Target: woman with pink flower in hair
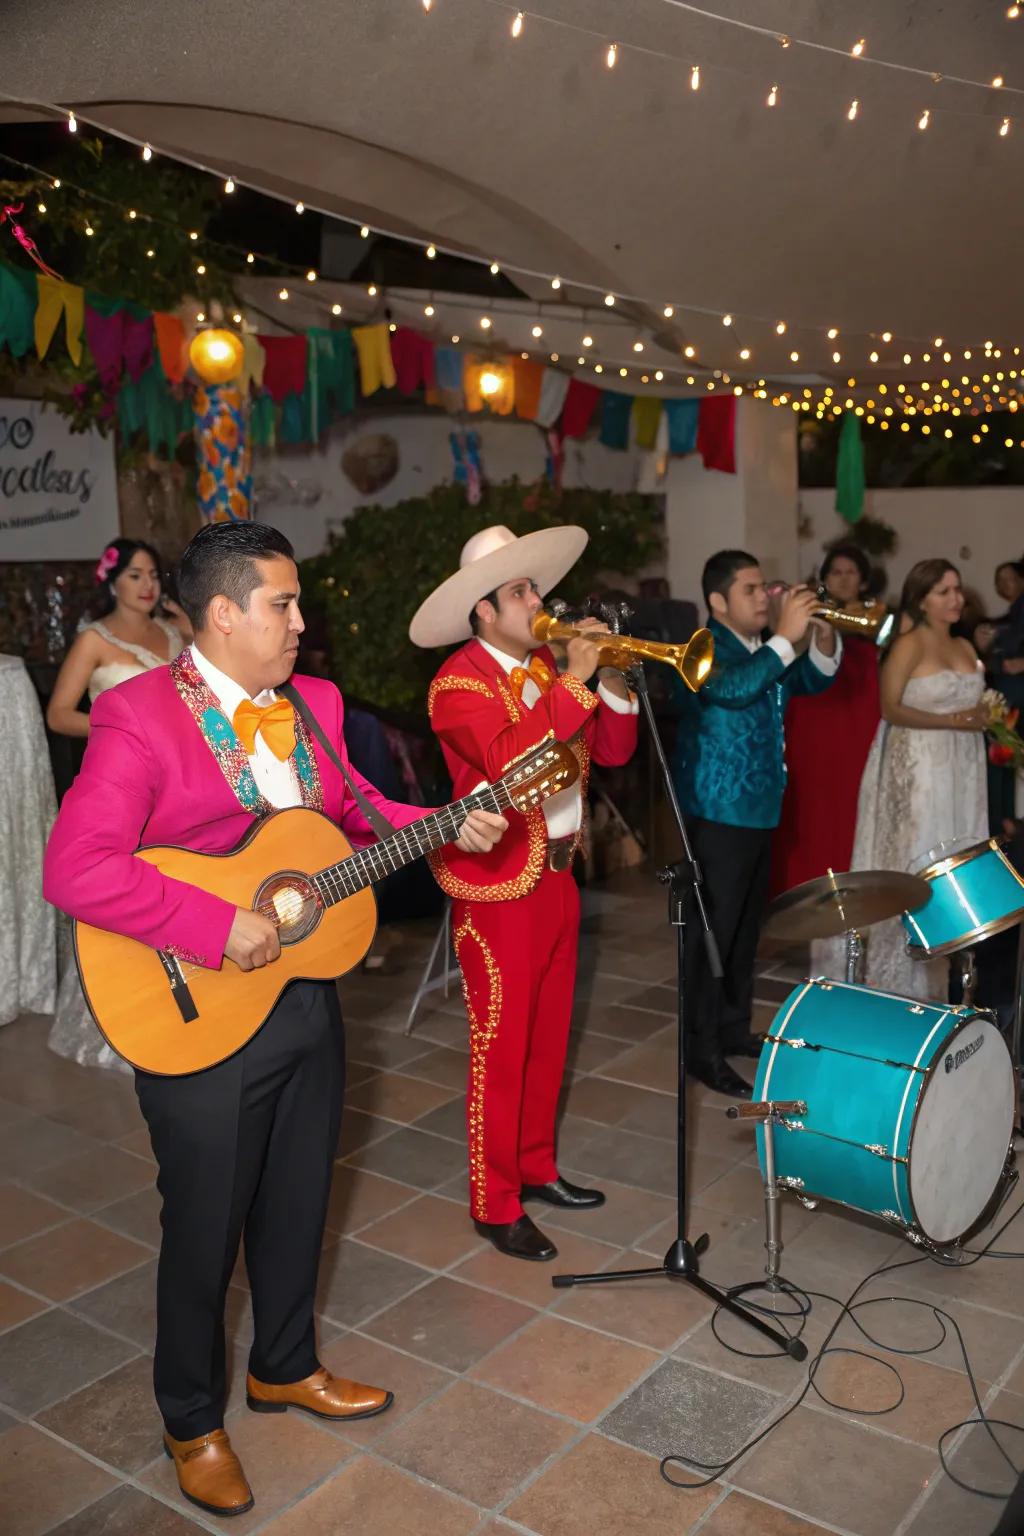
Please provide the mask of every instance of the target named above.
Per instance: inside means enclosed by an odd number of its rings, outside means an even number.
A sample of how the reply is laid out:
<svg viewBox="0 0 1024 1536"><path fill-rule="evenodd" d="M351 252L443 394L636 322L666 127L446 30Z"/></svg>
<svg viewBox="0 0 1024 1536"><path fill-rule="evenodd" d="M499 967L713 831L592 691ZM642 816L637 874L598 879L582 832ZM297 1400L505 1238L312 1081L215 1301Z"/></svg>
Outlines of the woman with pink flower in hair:
<svg viewBox="0 0 1024 1536"><path fill-rule="evenodd" d="M103 594L102 616L81 627L60 669L47 710L47 723L53 733L84 738L90 731L89 714L80 707L86 693L91 704L100 693L140 673L170 663L182 649L188 637L173 622L155 614L162 588L159 557L153 547L137 539L118 538L105 548L96 567L95 579ZM48 1038L51 1050L84 1064L123 1069L123 1064L105 1043L88 1010L69 950L61 956L61 976L55 1021Z"/></svg>

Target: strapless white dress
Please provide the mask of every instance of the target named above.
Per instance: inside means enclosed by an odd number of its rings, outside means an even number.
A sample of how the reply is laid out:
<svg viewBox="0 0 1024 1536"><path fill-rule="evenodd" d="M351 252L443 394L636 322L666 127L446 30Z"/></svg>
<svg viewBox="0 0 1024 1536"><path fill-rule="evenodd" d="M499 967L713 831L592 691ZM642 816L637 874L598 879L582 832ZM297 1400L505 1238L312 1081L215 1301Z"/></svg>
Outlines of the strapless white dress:
<svg viewBox="0 0 1024 1536"><path fill-rule="evenodd" d="M880 721L861 781L852 869L918 872L927 854L941 842L961 838L975 843L989 837L984 736L979 732L899 727ZM945 1002L948 996L949 960L916 961L907 954L905 929L898 918L875 924L865 931L865 982L871 987L928 1001ZM985 686L981 665L974 673L947 671L909 679L901 701L908 706L935 714L951 714L977 706ZM812 967L816 974L844 977L845 963L842 940L812 946Z"/></svg>
<svg viewBox="0 0 1024 1536"><path fill-rule="evenodd" d="M48 1039L49 1046L56 1053L84 1065L103 1067L126 1072L132 1070L107 1044L96 1025L85 1001L74 960L70 921L62 920L59 924L58 966L60 978L55 1018ZM97 621L83 627L94 630L134 660L105 664L94 669L88 683L88 695L91 703L103 692L141 673L166 665L178 655L184 643L177 629L167 621L157 618L156 622L168 637L169 655L163 658L143 647L124 642L112 634L102 622Z"/></svg>

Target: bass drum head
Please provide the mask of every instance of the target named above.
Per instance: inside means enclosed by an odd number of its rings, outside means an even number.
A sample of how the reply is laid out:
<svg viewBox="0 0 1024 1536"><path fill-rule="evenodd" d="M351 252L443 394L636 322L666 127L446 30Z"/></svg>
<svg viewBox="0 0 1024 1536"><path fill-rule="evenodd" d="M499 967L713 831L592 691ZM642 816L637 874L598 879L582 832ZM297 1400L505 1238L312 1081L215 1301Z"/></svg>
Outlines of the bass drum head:
<svg viewBox="0 0 1024 1536"><path fill-rule="evenodd" d="M913 1124L908 1159L908 1181L915 1218L922 1233L935 1244L950 1244L963 1236L981 1216L998 1185L1011 1140L1014 1112L1014 1077L1010 1054L996 1025L978 1015L965 1019L938 1049L929 1066Z"/></svg>

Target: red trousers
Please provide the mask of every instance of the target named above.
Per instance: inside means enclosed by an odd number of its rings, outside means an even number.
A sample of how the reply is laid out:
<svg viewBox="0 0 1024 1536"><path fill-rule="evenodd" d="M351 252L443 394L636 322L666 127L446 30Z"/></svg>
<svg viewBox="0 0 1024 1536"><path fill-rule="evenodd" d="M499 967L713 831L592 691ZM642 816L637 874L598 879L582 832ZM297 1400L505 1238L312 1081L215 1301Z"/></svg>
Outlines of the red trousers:
<svg viewBox="0 0 1024 1536"><path fill-rule="evenodd" d="M546 867L533 891L519 899L496 902L454 901L452 938L462 972L470 1035L470 1064L467 1097L467 1116L471 1213L478 1221L512 1223L524 1212L519 1196L522 1185L547 1183L558 1177L555 1155L555 1119L564 1070L576 972L579 925L579 893L570 871L553 872Z"/></svg>

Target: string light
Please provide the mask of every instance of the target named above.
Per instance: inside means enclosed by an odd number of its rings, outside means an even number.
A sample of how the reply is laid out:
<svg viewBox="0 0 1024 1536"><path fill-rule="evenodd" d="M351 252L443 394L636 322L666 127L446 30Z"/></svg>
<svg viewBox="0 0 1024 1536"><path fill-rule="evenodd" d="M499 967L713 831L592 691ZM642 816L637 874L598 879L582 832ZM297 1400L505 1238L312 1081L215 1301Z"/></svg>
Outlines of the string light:
<svg viewBox="0 0 1024 1536"><path fill-rule="evenodd" d="M877 351L872 351L870 355L870 361L873 363L878 363L879 359L879 355Z"/></svg>
<svg viewBox="0 0 1024 1536"><path fill-rule="evenodd" d="M248 252L246 258L247 264L254 264L255 260L255 256L253 252Z"/></svg>
<svg viewBox="0 0 1024 1536"><path fill-rule="evenodd" d="M427 259L434 260L437 254L436 247L432 244L427 246L425 253L427 258Z"/></svg>
<svg viewBox="0 0 1024 1536"><path fill-rule="evenodd" d="M331 311L333 315L338 316L342 314L343 308L341 304L336 302L332 305L332 309Z"/></svg>
<svg viewBox="0 0 1024 1536"><path fill-rule="evenodd" d="M1006 13L1007 19L1014 20L1018 18L1020 14L1020 8L1019 4L1011 4L1008 8Z"/></svg>
<svg viewBox="0 0 1024 1536"><path fill-rule="evenodd" d="M189 231L189 237L190 241L195 242L199 240L199 236L197 231Z"/></svg>
<svg viewBox="0 0 1024 1536"><path fill-rule="evenodd" d="M1000 136L1004 137L1008 135L1010 128L1010 118L1006 117L1002 121L1001 125L998 131Z"/></svg>
<svg viewBox="0 0 1024 1536"><path fill-rule="evenodd" d="M1000 89L1004 84L1004 77L1001 75L996 75L991 82L991 86L996 89Z"/></svg>
<svg viewBox="0 0 1024 1536"><path fill-rule="evenodd" d="M229 195L234 193L235 189L235 183L232 177L229 176L224 183L224 192Z"/></svg>
<svg viewBox="0 0 1024 1536"><path fill-rule="evenodd" d="M889 331L884 331L881 338L883 342L887 344L892 341L892 333Z"/></svg>
<svg viewBox="0 0 1024 1536"><path fill-rule="evenodd" d="M55 178L52 183L53 190L58 190L61 186L61 182L60 178Z"/></svg>
<svg viewBox="0 0 1024 1536"><path fill-rule="evenodd" d="M518 11L513 20L511 26L511 35L513 39L517 39L522 35L524 24L524 16L522 11Z"/></svg>
<svg viewBox="0 0 1024 1536"><path fill-rule="evenodd" d="M317 272L311 269L307 271L306 276L308 282L313 283L317 281Z"/></svg>
<svg viewBox="0 0 1024 1536"><path fill-rule="evenodd" d="M424 308L423 314L430 319L436 313L433 304L427 304Z"/></svg>
<svg viewBox="0 0 1024 1536"><path fill-rule="evenodd" d="M289 300L289 290L284 286L279 292L278 296L280 300L285 301Z"/></svg>
<svg viewBox="0 0 1024 1536"><path fill-rule="evenodd" d="M739 356L743 361L749 360L751 353L749 348L744 347L739 351Z"/></svg>
<svg viewBox="0 0 1024 1536"><path fill-rule="evenodd" d="M368 226L364 224L360 230L360 237L363 239L368 239L371 232Z"/></svg>
<svg viewBox="0 0 1024 1536"><path fill-rule="evenodd" d="M838 364L841 360L841 353L835 350L832 354L832 361Z"/></svg>
<svg viewBox="0 0 1024 1536"><path fill-rule="evenodd" d="M785 334L787 326L785 321L778 321L775 327L777 334L781 336Z"/></svg>
<svg viewBox="0 0 1024 1536"><path fill-rule="evenodd" d="M794 350L790 354L790 361L795 363L799 361L799 352Z"/></svg>
<svg viewBox="0 0 1024 1536"><path fill-rule="evenodd" d="M367 289L368 296L372 298L377 296L378 290L376 284L370 283Z"/></svg>
<svg viewBox="0 0 1024 1536"><path fill-rule="evenodd" d="M423 9L425 13L429 13L431 11L433 0L422 0Z"/></svg>
<svg viewBox="0 0 1024 1536"><path fill-rule="evenodd" d="M300 201L295 204L295 210L296 214L300 215L304 214L305 208L304 202Z"/></svg>
<svg viewBox="0 0 1024 1536"><path fill-rule="evenodd" d="M832 327L827 330L827 335L830 340L835 340L839 333L838 328Z"/></svg>
<svg viewBox="0 0 1024 1536"><path fill-rule="evenodd" d="M930 119L930 110L926 108L922 113L918 121L917 126L919 130L923 131L928 128Z"/></svg>
<svg viewBox="0 0 1024 1536"><path fill-rule="evenodd" d="M204 312L200 311L196 316L196 320L198 324L202 324L206 321L206 316Z"/></svg>
<svg viewBox="0 0 1024 1536"><path fill-rule="evenodd" d="M205 275L207 270L205 264L201 263L197 265L196 270L197 274L201 276Z"/></svg>
<svg viewBox="0 0 1024 1536"><path fill-rule="evenodd" d="M607 307L614 307L615 301L615 295L609 293L605 295L604 302Z"/></svg>
<svg viewBox="0 0 1024 1536"><path fill-rule="evenodd" d="M560 277L556 276L552 278L551 285L552 289L556 291L560 290L562 285Z"/></svg>
<svg viewBox="0 0 1024 1536"><path fill-rule="evenodd" d="M593 346L593 337L588 334L582 338L582 345L586 348Z"/></svg>
<svg viewBox="0 0 1024 1536"><path fill-rule="evenodd" d="M862 57L866 46L866 39L862 37L851 47L851 54L855 57Z"/></svg>
<svg viewBox="0 0 1024 1536"><path fill-rule="evenodd" d="M664 379L664 374L662 370L657 370L655 373L655 377L656 381L660 382ZM690 382L692 383L692 379Z"/></svg>
<svg viewBox="0 0 1024 1536"><path fill-rule="evenodd" d="M609 44L606 54L606 65L609 70L613 69L617 63L618 53L618 47L617 43L613 42Z"/></svg>
<svg viewBox="0 0 1024 1536"><path fill-rule="evenodd" d="M41 202L38 205L38 211L41 215L45 215L47 210L45 203Z"/></svg>
<svg viewBox="0 0 1024 1536"><path fill-rule="evenodd" d="M722 323L724 327L729 327L733 324L733 319L732 315L727 313L722 318Z"/></svg>
<svg viewBox="0 0 1024 1536"><path fill-rule="evenodd" d="M620 367L619 371L620 377L625 378L628 376L628 370L624 367Z"/></svg>
<svg viewBox="0 0 1024 1536"><path fill-rule="evenodd" d="M147 143L143 147L141 152L143 161L148 162L152 160L153 154L151 146Z"/></svg>
<svg viewBox="0 0 1024 1536"><path fill-rule="evenodd" d="M155 257L155 249L147 249L146 254L147 258L152 259Z"/></svg>
<svg viewBox="0 0 1024 1536"><path fill-rule="evenodd" d="M536 324L532 327L531 334L535 339L539 339L543 334L543 328L540 324Z"/></svg>
<svg viewBox="0 0 1024 1536"><path fill-rule="evenodd" d="M233 322L237 325L241 325L243 318L240 312L235 312L233 315Z"/></svg>
<svg viewBox="0 0 1024 1536"><path fill-rule="evenodd" d="M489 269L492 276L498 276L500 269L498 262L492 262Z"/></svg>
<svg viewBox="0 0 1024 1536"><path fill-rule="evenodd" d="M684 349L684 355L689 359L693 359L696 355L696 348L692 345L687 345Z"/></svg>
<svg viewBox="0 0 1024 1536"><path fill-rule="evenodd" d="M671 319L675 313L672 305L666 305L663 309L663 314L666 319Z"/></svg>
<svg viewBox="0 0 1024 1536"><path fill-rule="evenodd" d="M771 108L775 107L777 103L779 94L779 88L777 84L773 84L767 96L767 106Z"/></svg>
<svg viewBox="0 0 1024 1536"><path fill-rule="evenodd" d="M78 125L74 112L69 112L67 125L69 133L77 133Z"/></svg>
<svg viewBox="0 0 1024 1536"><path fill-rule="evenodd" d="M857 118L859 109L859 101L855 98L850 104L847 113L848 120L853 121Z"/></svg>
<svg viewBox="0 0 1024 1536"><path fill-rule="evenodd" d="M137 219L138 215L136 209L129 209L128 214L129 220L133 221Z"/></svg>
<svg viewBox="0 0 1024 1536"><path fill-rule="evenodd" d="M487 330L491 328L492 324L491 318L487 316L483 316L480 321L480 325L482 329Z"/></svg>
<svg viewBox="0 0 1024 1536"><path fill-rule="evenodd" d="M701 81L700 78L700 65L694 65L691 70L690 79L690 86L693 91L699 90Z"/></svg>
<svg viewBox="0 0 1024 1536"><path fill-rule="evenodd" d="M87 222L84 231L85 235L90 237L94 235L95 231L91 224Z"/></svg>

